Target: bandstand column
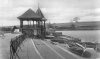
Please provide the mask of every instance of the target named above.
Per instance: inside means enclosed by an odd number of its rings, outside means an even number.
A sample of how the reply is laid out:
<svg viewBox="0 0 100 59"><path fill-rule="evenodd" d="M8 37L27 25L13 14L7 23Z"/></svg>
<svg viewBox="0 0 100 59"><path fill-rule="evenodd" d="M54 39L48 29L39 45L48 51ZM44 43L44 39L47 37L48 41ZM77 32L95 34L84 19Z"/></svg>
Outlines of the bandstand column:
<svg viewBox="0 0 100 59"><path fill-rule="evenodd" d="M34 33L34 19L33 21L33 35Z"/></svg>
<svg viewBox="0 0 100 59"><path fill-rule="evenodd" d="M20 20L20 30L22 33L23 24L23 20Z"/></svg>
<svg viewBox="0 0 100 59"><path fill-rule="evenodd" d="M45 38L46 31L45 24L45 20L44 22L44 36Z"/></svg>

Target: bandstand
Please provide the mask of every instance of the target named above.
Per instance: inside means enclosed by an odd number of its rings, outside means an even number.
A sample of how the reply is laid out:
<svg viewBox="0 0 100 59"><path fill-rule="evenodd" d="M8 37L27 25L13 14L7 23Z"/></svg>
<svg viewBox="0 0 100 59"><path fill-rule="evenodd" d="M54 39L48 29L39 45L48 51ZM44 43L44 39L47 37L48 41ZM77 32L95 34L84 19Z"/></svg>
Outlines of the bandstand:
<svg viewBox="0 0 100 59"><path fill-rule="evenodd" d="M33 37L44 38L45 36L45 30L46 32L45 23L46 20L43 14L42 13L41 9L39 7L35 13L32 9L28 9L25 13L18 17L18 18L20 21L20 30L23 34L25 32L28 36ZM27 22L27 24L24 24L24 22Z"/></svg>

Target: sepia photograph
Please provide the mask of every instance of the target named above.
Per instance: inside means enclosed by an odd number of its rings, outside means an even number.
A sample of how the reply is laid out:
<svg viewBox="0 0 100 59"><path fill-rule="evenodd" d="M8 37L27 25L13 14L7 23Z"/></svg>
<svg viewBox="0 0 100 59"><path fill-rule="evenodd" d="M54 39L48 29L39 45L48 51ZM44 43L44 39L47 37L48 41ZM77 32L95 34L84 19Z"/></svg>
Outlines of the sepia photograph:
<svg viewBox="0 0 100 59"><path fill-rule="evenodd" d="M100 59L100 0L0 0L0 59Z"/></svg>

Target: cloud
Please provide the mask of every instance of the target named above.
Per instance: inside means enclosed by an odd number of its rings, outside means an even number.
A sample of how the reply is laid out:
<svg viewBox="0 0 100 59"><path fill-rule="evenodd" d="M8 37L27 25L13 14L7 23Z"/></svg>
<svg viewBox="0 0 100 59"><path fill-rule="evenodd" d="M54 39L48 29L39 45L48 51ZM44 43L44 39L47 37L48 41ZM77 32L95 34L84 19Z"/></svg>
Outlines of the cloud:
<svg viewBox="0 0 100 59"><path fill-rule="evenodd" d="M1 8L12 7L12 3L11 0L0 0L0 10Z"/></svg>
<svg viewBox="0 0 100 59"><path fill-rule="evenodd" d="M16 7L33 7L37 5L37 1L35 0L12 0L13 6Z"/></svg>
<svg viewBox="0 0 100 59"><path fill-rule="evenodd" d="M85 18L89 16L95 17L93 16L95 15L96 17L95 11L92 9L87 9L73 8L42 8L43 13L45 14L47 19L52 22L57 22L61 21L66 22L67 22L74 18L74 17L78 17L82 18L86 17ZM87 20L86 19L86 21L87 21ZM59 20L59 21L58 21L58 20Z"/></svg>
<svg viewBox="0 0 100 59"><path fill-rule="evenodd" d="M1 13L0 11L1 16L0 14L0 21L2 19L6 20L5 19L9 20L13 20L10 18L16 18L27 10L29 8L21 7L17 7L19 8L14 8L7 10L7 9L2 11Z"/></svg>
<svg viewBox="0 0 100 59"><path fill-rule="evenodd" d="M91 21L95 19L99 19L100 12L100 8L99 4L100 6L99 0L37 0L39 1L35 0L0 0L0 20L1 20L0 22L3 22L5 24L7 20L9 22L11 21L12 23L13 21L12 25L15 21L18 22L18 21L17 17L24 13L27 9L32 8L35 12L36 10L39 2L39 5L43 13L48 20L49 21L53 22L51 23L55 22L59 22L57 23L62 22L68 22L75 17L80 17L81 21ZM6 21L2 21L2 20L6 20ZM10 24L11 26L11 23L9 23Z"/></svg>

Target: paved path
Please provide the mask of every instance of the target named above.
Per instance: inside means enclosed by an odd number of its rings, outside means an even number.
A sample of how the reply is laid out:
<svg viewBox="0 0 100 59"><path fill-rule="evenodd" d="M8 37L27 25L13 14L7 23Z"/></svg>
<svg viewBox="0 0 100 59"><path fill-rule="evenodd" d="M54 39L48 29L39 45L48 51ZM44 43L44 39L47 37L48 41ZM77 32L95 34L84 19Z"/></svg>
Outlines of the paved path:
<svg viewBox="0 0 100 59"><path fill-rule="evenodd" d="M18 54L20 58L21 59L84 59L74 54L69 52L65 46L67 45L63 44L60 44L54 45L47 41L43 41L38 39L29 39L25 40L21 46L21 49L23 50L19 50ZM9 59L9 55L10 51L9 53L9 47L11 38L12 38L18 35L19 34L12 34L8 33L10 34L5 34L5 38L3 40L0 36L0 59Z"/></svg>
<svg viewBox="0 0 100 59"><path fill-rule="evenodd" d="M73 54L66 49L63 48L58 45L53 45L48 42L44 42L44 43L52 48L56 51L62 56L66 59L81 59L81 58Z"/></svg>
<svg viewBox="0 0 100 59"><path fill-rule="evenodd" d="M19 55L21 59L78 59L76 57L78 56L74 56L70 54L69 53L64 51L56 46L48 43L48 42L36 39L27 39L21 47L22 47L22 51L20 50L21 51L17 54Z"/></svg>
<svg viewBox="0 0 100 59"><path fill-rule="evenodd" d="M24 41L23 45L21 45L22 49L21 47L22 50L19 51L18 54L20 58L21 59L41 59L41 58L37 52L36 51L35 47L34 47L32 42L31 39L26 39L28 40Z"/></svg>
<svg viewBox="0 0 100 59"><path fill-rule="evenodd" d="M38 50L44 59L66 59L63 57L57 52L56 51L45 44L40 40L33 40Z"/></svg>

